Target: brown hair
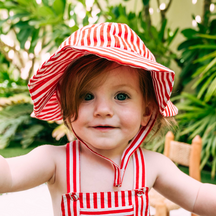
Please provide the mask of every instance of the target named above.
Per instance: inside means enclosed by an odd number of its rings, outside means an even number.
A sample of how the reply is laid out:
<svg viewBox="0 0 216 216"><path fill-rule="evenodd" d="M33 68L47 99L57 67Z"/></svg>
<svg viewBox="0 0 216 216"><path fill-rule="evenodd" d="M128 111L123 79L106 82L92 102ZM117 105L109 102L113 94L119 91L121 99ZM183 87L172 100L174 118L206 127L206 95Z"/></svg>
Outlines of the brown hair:
<svg viewBox="0 0 216 216"><path fill-rule="evenodd" d="M97 79L97 85L99 86L106 78L106 73L103 74L103 76L100 76L104 71L116 65L116 67L121 66L104 58L101 58L95 55L91 54L79 58L74 61L68 66L61 79L60 84L60 98L61 110L64 122L69 129L71 129L71 118L74 122L78 117L78 109L83 97L87 92L90 88L92 83ZM154 133L158 132L162 125L166 124L163 116L159 113L159 108L154 91L154 89L150 73L142 69L137 69L139 77L139 82L141 91L143 95L144 103L148 105L149 102L151 102L151 108L157 110L158 116L155 125L153 129Z"/></svg>

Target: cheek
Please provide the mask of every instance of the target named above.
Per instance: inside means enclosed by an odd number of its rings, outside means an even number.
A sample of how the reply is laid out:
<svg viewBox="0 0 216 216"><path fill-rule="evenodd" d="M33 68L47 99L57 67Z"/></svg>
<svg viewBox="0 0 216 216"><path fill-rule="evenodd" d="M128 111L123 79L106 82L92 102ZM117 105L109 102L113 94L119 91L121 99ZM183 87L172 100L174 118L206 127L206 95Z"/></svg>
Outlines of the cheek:
<svg viewBox="0 0 216 216"><path fill-rule="evenodd" d="M140 127L142 118L142 114L141 110L138 109L134 107L134 108L127 109L123 109L120 111L121 121L122 124L128 127L137 128L139 128Z"/></svg>

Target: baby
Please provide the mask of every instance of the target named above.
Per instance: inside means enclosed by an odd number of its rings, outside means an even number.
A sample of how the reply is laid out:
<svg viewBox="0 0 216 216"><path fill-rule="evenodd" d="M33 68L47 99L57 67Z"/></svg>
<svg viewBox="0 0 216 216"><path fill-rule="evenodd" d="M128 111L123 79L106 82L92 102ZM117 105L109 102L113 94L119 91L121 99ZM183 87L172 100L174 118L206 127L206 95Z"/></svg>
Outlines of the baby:
<svg viewBox="0 0 216 216"><path fill-rule="evenodd" d="M164 155L146 150L139 147L151 130L155 134L159 129L167 127L168 118L177 114L177 108L169 101L172 90L174 79L174 72L156 62L154 57L137 35L126 24L110 23L103 23L84 27L73 33L60 47L39 69L29 82L29 89L34 105L34 111L32 116L44 120L63 120L66 125L76 136L77 140L62 146L43 145L24 156L7 159L0 157L0 193L16 191L28 189L47 182L52 199L54 216L89 215L123 215L150 216L148 191L153 187L164 196L186 209L199 215L212 216L216 215L216 186L198 182L182 172Z"/></svg>

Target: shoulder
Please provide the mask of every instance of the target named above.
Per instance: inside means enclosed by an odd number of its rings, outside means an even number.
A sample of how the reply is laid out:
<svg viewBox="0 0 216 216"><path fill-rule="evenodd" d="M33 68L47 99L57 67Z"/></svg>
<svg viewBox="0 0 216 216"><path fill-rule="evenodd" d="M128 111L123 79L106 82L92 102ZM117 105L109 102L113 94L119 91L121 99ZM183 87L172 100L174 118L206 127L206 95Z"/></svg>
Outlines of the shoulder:
<svg viewBox="0 0 216 216"><path fill-rule="evenodd" d="M172 161L164 155L160 153L151 151L150 150L142 149L142 151L143 151L146 162L147 163L158 165L162 165L162 163L172 163Z"/></svg>
<svg viewBox="0 0 216 216"><path fill-rule="evenodd" d="M163 154L144 149L142 149L142 150L144 154L145 164L146 170L146 174L148 187L154 187L155 184L160 177L161 179L161 175L162 177L168 168L169 171L170 167L176 167L175 165L170 159L163 155Z"/></svg>
<svg viewBox="0 0 216 216"><path fill-rule="evenodd" d="M23 157L27 159L25 160L29 159L29 162L37 163L41 165L43 165L44 169L46 167L53 167L55 170L58 165L59 161L64 160L65 162L66 154L66 145L58 146L51 145L45 144L47 145L42 145L34 149L29 153Z"/></svg>
<svg viewBox="0 0 216 216"><path fill-rule="evenodd" d="M66 145L61 146L57 146L46 144L47 145L42 145L38 147L37 147L28 154L35 155L40 154L40 155L45 157L46 158L53 158L51 157L55 158L56 155L61 154L66 152Z"/></svg>

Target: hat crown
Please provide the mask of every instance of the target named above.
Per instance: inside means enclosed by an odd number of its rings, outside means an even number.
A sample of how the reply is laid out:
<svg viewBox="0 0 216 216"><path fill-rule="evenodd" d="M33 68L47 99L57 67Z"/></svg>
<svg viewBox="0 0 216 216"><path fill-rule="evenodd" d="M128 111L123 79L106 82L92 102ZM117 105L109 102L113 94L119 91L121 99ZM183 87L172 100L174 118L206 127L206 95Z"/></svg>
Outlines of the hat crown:
<svg viewBox="0 0 216 216"><path fill-rule="evenodd" d="M154 56L145 45L139 37L128 25L119 23L102 23L96 24L86 26L81 28L75 32L62 43L59 48L62 49L63 47L70 46L94 47L113 48L123 49L127 51L136 53L152 61L156 61Z"/></svg>
<svg viewBox="0 0 216 216"><path fill-rule="evenodd" d="M110 23L101 23L83 27L75 32L62 43L59 48L49 59L44 62L33 77L29 80L29 89L34 105L34 111L33 115L40 119L47 120L62 120L61 110L59 102L60 95L58 89L58 83L63 73L71 62L85 55L92 54L115 62L119 64L136 68L140 68L150 72L156 96L159 106L160 113L164 116L171 116L176 115L178 111L176 107L169 101L174 82L174 72L168 68L156 62L155 58L135 32L126 24Z"/></svg>

